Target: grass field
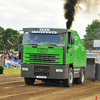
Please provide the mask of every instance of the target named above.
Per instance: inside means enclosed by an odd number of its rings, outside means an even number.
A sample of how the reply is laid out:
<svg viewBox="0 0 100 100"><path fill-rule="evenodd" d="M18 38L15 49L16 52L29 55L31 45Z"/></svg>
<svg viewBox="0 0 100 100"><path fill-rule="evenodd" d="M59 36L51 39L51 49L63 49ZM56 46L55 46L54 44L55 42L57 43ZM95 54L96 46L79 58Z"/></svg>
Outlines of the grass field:
<svg viewBox="0 0 100 100"><path fill-rule="evenodd" d="M1 73L0 76L5 76L16 75L20 75L21 73L21 67L16 67L16 70L15 67L7 68L5 67L2 75Z"/></svg>

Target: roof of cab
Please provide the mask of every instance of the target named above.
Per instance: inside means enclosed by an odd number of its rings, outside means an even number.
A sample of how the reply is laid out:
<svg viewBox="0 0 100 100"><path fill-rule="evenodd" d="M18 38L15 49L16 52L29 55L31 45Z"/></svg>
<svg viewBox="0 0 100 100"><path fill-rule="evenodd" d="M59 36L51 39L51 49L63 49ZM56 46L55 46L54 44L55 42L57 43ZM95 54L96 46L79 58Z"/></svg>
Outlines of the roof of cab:
<svg viewBox="0 0 100 100"><path fill-rule="evenodd" d="M23 28L23 31L31 33L41 33L39 34L43 33L54 34L64 33L68 32L68 29L58 28Z"/></svg>

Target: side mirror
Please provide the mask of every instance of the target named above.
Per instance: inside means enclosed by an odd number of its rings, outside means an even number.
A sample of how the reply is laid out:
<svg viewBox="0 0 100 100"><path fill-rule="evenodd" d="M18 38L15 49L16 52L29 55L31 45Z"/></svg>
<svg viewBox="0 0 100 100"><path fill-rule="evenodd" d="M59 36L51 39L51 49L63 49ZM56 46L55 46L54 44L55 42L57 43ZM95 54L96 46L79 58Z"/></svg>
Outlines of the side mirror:
<svg viewBox="0 0 100 100"><path fill-rule="evenodd" d="M19 35L18 38L18 44L21 44L21 35Z"/></svg>
<svg viewBox="0 0 100 100"><path fill-rule="evenodd" d="M74 44L75 43L75 39L73 38L71 38L71 44Z"/></svg>

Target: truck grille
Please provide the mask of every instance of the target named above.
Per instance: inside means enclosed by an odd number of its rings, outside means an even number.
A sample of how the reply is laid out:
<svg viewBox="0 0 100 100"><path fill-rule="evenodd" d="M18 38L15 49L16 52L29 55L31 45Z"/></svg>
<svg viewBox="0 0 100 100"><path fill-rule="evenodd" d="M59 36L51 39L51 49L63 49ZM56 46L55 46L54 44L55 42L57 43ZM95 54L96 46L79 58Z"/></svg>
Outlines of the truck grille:
<svg viewBox="0 0 100 100"><path fill-rule="evenodd" d="M25 61L28 62L38 62L42 63L40 62L45 63L60 63L55 61L60 59L55 57L60 55L58 54L43 54L29 53L25 53L29 56L25 57L30 59Z"/></svg>
<svg viewBox="0 0 100 100"><path fill-rule="evenodd" d="M37 76L49 76L49 66L34 66L34 75Z"/></svg>

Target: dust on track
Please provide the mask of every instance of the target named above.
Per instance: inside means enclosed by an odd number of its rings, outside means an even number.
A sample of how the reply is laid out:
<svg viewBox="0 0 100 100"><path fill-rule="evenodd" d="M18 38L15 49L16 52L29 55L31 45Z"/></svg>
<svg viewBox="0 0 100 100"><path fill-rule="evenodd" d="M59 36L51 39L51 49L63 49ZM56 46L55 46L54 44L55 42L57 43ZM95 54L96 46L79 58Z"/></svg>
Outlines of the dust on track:
<svg viewBox="0 0 100 100"><path fill-rule="evenodd" d="M57 83L44 83L39 80L36 80L34 85L30 85L30 86L25 84L24 81L24 79L19 76L11 76L3 77L5 76L0 76L0 100L41 100L39 99L44 100L58 100L56 99L61 100L80 100L84 99L85 100L84 98L88 98L88 97L90 98L91 97L91 98L91 100L94 100L95 96L94 98L92 97L91 96L94 95L94 96L99 93L100 93L100 81L96 81L96 82L90 80L86 80L86 83L83 85L75 84L71 85L73 86L69 88L67 87L63 87L62 83L61 82Z"/></svg>

